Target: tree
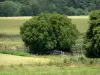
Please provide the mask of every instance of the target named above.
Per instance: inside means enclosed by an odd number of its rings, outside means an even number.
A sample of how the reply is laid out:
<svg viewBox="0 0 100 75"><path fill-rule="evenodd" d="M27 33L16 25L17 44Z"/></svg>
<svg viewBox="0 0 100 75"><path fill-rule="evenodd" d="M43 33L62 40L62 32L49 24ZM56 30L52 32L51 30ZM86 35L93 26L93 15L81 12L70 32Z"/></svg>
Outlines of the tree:
<svg viewBox="0 0 100 75"><path fill-rule="evenodd" d="M0 0L0 4L2 2L8 1L12 1L16 3L19 3L25 6L25 7L24 7L20 5L18 6L22 7L21 15L23 16L23 13L25 15L26 13L26 16L31 13L34 13L32 14L31 15L37 15L42 12L45 13L49 13L56 12L60 14L75 15L88 15L90 11L91 13L92 10L96 10L100 9L100 0ZM30 6L32 9L32 11L31 11L30 10ZM27 9L24 8L26 7ZM29 13L29 12L29 11L31 12ZM25 13L24 12L25 10Z"/></svg>
<svg viewBox="0 0 100 75"><path fill-rule="evenodd" d="M77 40L77 34L78 32L75 25L70 22L72 21L68 18L66 17L68 16L52 13L54 14L41 14L37 17L34 17L28 21L24 23L20 29L20 34L21 32L22 39L25 43L26 46L29 47L30 51L29 49L29 52L34 53L38 53L42 54L49 50L60 50L69 52L72 50L70 50L73 44L74 46L75 42L76 38Z"/></svg>
<svg viewBox="0 0 100 75"><path fill-rule="evenodd" d="M24 6L21 7L20 11L20 15L25 16L29 16L33 15L31 7L29 6L24 5Z"/></svg>
<svg viewBox="0 0 100 75"><path fill-rule="evenodd" d="M55 11L55 7L54 2L53 4L51 0L37 0L37 2L41 12L46 13L51 13Z"/></svg>
<svg viewBox="0 0 100 75"><path fill-rule="evenodd" d="M31 4L30 6L32 13L32 15L37 16L40 12L39 6L36 4Z"/></svg>
<svg viewBox="0 0 100 75"><path fill-rule="evenodd" d="M23 5L20 10L20 15L25 16L34 16L32 15L37 16L40 12L39 7L35 4L30 4L32 5Z"/></svg>
<svg viewBox="0 0 100 75"><path fill-rule="evenodd" d="M89 21L90 26L86 34L85 40L84 44L86 44L84 46L86 51L86 55L87 57L96 58L94 57L99 58L100 58L100 10L94 10L96 11L92 11L90 15L90 23Z"/></svg>
<svg viewBox="0 0 100 75"><path fill-rule="evenodd" d="M1 2L6 0L0 0L0 2Z"/></svg>
<svg viewBox="0 0 100 75"><path fill-rule="evenodd" d="M26 5L30 4L30 1L32 0L13 0L11 1L18 2L19 2ZM8 0L10 1L12 0Z"/></svg>
<svg viewBox="0 0 100 75"><path fill-rule="evenodd" d="M19 15L19 10L20 6L16 3L12 1L6 1L4 2L0 2L0 16L14 16Z"/></svg>

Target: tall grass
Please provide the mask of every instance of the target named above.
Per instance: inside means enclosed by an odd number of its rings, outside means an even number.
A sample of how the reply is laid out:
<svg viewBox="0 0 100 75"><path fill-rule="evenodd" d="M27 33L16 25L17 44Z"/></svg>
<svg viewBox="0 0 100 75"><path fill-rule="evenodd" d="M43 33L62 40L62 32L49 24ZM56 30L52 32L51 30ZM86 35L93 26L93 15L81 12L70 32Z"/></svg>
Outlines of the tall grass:
<svg viewBox="0 0 100 75"><path fill-rule="evenodd" d="M14 61L15 66L17 64L21 64L18 62L15 63L16 60L21 61L23 61L23 65L26 65L24 64L29 65L33 66L31 65L36 66L53 66L62 67L67 66L65 67L69 66L73 66L74 64L75 67L86 66L100 66L100 59L95 59L97 58L93 59L87 58L84 56L72 56L68 55L70 56L66 55L56 55L58 56L54 55L50 55L40 56L35 55L33 56L27 53L21 52L7 51L0 51L0 53L7 54L15 55L22 56L28 56L31 58L23 57L25 58L20 57L5 55L0 55L1 57L0 58L2 59L2 61L0 60L0 62L5 62L7 60L6 64L13 64ZM9 56L10 58L12 60L9 60ZM4 64L5 63L0 63L0 64ZM4 59L1 58L2 56Z"/></svg>

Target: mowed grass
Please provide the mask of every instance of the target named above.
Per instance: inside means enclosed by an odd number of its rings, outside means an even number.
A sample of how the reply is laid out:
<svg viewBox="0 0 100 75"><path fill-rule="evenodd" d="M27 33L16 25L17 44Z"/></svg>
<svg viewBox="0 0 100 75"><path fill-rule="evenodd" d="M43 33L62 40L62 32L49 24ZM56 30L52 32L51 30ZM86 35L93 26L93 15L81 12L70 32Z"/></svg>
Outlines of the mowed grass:
<svg viewBox="0 0 100 75"><path fill-rule="evenodd" d="M72 23L76 25L77 28L80 33L84 33L88 30L89 26L89 17L87 16L73 16L75 17L71 16L73 17L69 17L72 21Z"/></svg>
<svg viewBox="0 0 100 75"><path fill-rule="evenodd" d="M0 33L14 34L19 34L20 30L20 26L26 21L32 17L0 17Z"/></svg>
<svg viewBox="0 0 100 75"><path fill-rule="evenodd" d="M20 30L20 26L24 24L23 23L33 17L0 17L0 33L4 33L13 34L19 34ZM80 33L82 33L86 32L86 31L88 28L88 23L89 19L88 16L69 16L67 17L71 19L73 24L77 24L76 25Z"/></svg>
<svg viewBox="0 0 100 75"><path fill-rule="evenodd" d="M100 67L82 67L78 68L77 66L77 68L65 67L36 67L29 69L30 68L20 69L12 69L4 70L0 70L0 75L100 75Z"/></svg>

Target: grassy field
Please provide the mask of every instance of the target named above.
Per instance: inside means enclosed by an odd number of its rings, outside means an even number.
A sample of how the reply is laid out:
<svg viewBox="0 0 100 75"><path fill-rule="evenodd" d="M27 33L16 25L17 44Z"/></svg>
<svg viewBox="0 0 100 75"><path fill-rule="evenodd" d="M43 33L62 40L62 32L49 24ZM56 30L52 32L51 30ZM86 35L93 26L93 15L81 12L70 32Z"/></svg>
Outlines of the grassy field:
<svg viewBox="0 0 100 75"><path fill-rule="evenodd" d="M27 57L18 56L5 54L0 54L0 75L100 75L100 59L91 59L87 58L84 56L78 56L62 55L48 55L41 56L31 55ZM0 17L0 33L6 33L10 35L14 35L19 34L20 30L20 26L26 21L30 19L32 17ZM85 33L88 28L88 23L89 19L88 16L69 16L70 19L72 19L72 23L76 25L80 33ZM23 44L23 43L20 37L15 37L9 36L11 37L0 37L0 48L5 45L10 46L10 45L13 46L17 45L22 46ZM80 38L79 41L77 41L78 44L82 43L83 38Z"/></svg>
<svg viewBox="0 0 100 75"><path fill-rule="evenodd" d="M6 70L0 70L0 75L100 75L100 67L82 67L78 68L64 67L36 67L29 69L30 68L22 69L12 69L8 70L10 69Z"/></svg>
<svg viewBox="0 0 100 75"><path fill-rule="evenodd" d="M52 55L51 57L51 55L45 56L46 55L42 56L35 56L25 57L10 55L4 54L0 54L0 75L100 75L100 59L90 59L83 56L84 57L77 57L62 55L56 56Z"/></svg>
<svg viewBox="0 0 100 75"><path fill-rule="evenodd" d="M18 45L22 46L23 44L21 37L17 36L16 37L12 37L12 35L19 35L20 31L20 26L23 25L24 22L32 18L33 17L0 17L0 33L3 34L1 33L6 33L6 34L11 36L7 37L0 37L0 47L3 46L7 45L7 47L12 46L17 46L15 45L20 46ZM89 20L88 16L69 16L67 17L71 19L73 24L76 24L77 28L78 29L80 33L82 33L86 32L86 31L88 28L88 22ZM83 39L81 38L79 39L78 39L77 43L82 45L83 41L82 43Z"/></svg>
<svg viewBox="0 0 100 75"><path fill-rule="evenodd" d="M83 16L77 17L78 16L74 17L68 17L72 19L72 23L75 24L80 33L83 33L87 31L89 24L88 26L89 18L87 16Z"/></svg>
<svg viewBox="0 0 100 75"><path fill-rule="evenodd" d="M19 34L20 30L20 26L26 21L30 18L26 18L22 17L24 18L16 17L7 17L9 18L4 17L0 17L0 33L4 33L13 34Z"/></svg>
<svg viewBox="0 0 100 75"><path fill-rule="evenodd" d="M4 33L13 34L19 34L20 30L20 26L26 21L30 19L32 17L0 17L0 33ZM81 34L82 33L86 32L86 31L88 28L88 20L89 20L88 16L69 16L70 19L72 19L72 23L75 24L76 24L77 27Z"/></svg>
<svg viewBox="0 0 100 75"><path fill-rule="evenodd" d="M37 64L41 64L39 63L44 64L45 64L49 62L50 60L51 59L42 58L34 57L36 58L32 57L24 57L11 55L5 54L0 54L0 65L16 65L25 64L23 65L28 64L34 64L32 65Z"/></svg>
<svg viewBox="0 0 100 75"><path fill-rule="evenodd" d="M58 67L65 66L72 66L76 67L83 66L95 66L93 65L98 66L100 67L100 59L93 59L87 58L84 56L77 56L63 55L41 55L43 56L39 55L37 57L37 55L23 56L25 57L12 55L4 54L0 54L0 66L3 65L16 65L21 64L26 65L41 66L60 66Z"/></svg>
<svg viewBox="0 0 100 75"><path fill-rule="evenodd" d="M19 35L20 30L20 26L24 24L23 23L33 17L0 17L0 33L3 34L1 33L6 33L6 34L10 36L8 37L0 37L0 49L5 49L5 44L7 48L7 49L11 49L15 46L19 46L19 47L23 48L24 43L23 42L20 36L12 37L12 35ZM88 16L68 16L68 18L72 19L72 23L75 24L76 24L77 27L81 34L82 33L86 32L86 31L88 28L88 22L89 20ZM83 36L77 40L76 43L77 45L78 43L78 47L81 47L83 43L83 37L82 39Z"/></svg>

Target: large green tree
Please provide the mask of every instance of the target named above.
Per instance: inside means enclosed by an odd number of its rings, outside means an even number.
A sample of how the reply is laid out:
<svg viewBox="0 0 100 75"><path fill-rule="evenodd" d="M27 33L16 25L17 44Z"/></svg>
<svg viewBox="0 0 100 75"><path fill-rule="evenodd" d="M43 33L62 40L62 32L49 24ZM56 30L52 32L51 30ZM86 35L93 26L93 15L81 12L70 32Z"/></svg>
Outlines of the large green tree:
<svg viewBox="0 0 100 75"><path fill-rule="evenodd" d="M86 56L89 57L95 58L99 57L100 59L100 10L94 10L96 11L92 11L90 15L90 23L89 21L90 26L86 34L85 40L84 44L86 45L84 46L86 51Z"/></svg>
<svg viewBox="0 0 100 75"><path fill-rule="evenodd" d="M20 8L19 4L16 3L12 1L7 1L3 2L0 2L0 16L14 16L19 15L19 8Z"/></svg>
<svg viewBox="0 0 100 75"><path fill-rule="evenodd" d="M29 47L30 51L29 49L29 52L34 53L44 53L49 50L60 50L69 52L71 51L71 47L75 44L75 39L76 41L78 32L75 25L71 23L71 20L64 15L56 14L52 13L54 14L41 14L37 17L35 17L24 23L20 29L20 34L21 32L22 39L25 43L25 45Z"/></svg>

